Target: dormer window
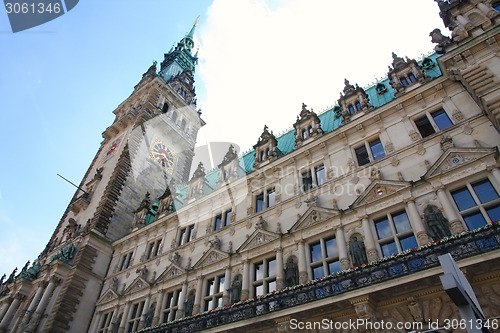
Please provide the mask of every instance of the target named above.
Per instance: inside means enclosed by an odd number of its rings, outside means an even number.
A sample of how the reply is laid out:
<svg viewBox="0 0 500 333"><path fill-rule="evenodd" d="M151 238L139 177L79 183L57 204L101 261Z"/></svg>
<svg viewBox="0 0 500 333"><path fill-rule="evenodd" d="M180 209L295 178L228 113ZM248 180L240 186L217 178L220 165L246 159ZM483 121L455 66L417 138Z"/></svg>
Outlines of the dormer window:
<svg viewBox="0 0 500 333"><path fill-rule="evenodd" d="M407 87L409 84L406 78L407 77L404 77L400 78L400 81L403 87Z"/></svg>
<svg viewBox="0 0 500 333"><path fill-rule="evenodd" d="M302 132L302 138L303 140L307 139L308 136L307 133L306 129L303 129Z"/></svg>
<svg viewBox="0 0 500 333"><path fill-rule="evenodd" d="M254 168L258 168L264 163L275 160L279 155L280 157L280 152L277 147L278 142L274 135L270 131L269 133L268 129L265 125L264 130L259 139L256 145L254 145L255 153L255 157ZM301 132L301 135L306 135L307 137L307 132Z"/></svg>
<svg viewBox="0 0 500 333"><path fill-rule="evenodd" d="M353 105L348 105L348 108L349 112L351 115L355 113L355 109L354 109Z"/></svg>
<svg viewBox="0 0 500 333"><path fill-rule="evenodd" d="M414 74L410 72L408 75L408 77L410 81L410 82L415 83L417 80Z"/></svg>
<svg viewBox="0 0 500 333"><path fill-rule="evenodd" d="M355 107L357 111L361 111L361 105L359 101L356 101L355 103Z"/></svg>

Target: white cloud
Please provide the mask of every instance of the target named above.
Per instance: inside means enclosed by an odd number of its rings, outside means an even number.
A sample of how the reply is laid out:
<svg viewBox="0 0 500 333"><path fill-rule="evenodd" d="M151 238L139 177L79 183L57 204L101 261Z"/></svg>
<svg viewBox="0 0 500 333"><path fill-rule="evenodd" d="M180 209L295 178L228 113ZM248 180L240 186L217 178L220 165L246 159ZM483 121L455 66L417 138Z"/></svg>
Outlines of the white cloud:
<svg viewBox="0 0 500 333"><path fill-rule="evenodd" d="M438 11L438 6L432 1L415 2L406 0L367 1L345 2L326 0L293 0L280 2L259 0L215 0L209 9L208 14L198 32L200 43L200 64L198 72L203 82L198 82L206 91L206 100L200 101L207 126L202 135L208 141L234 141L246 150L256 143L265 123L277 134L291 127L300 111L302 101L318 112L331 105L335 104L344 85L344 78L363 87L386 75L388 66L392 61L391 53L416 58L431 52L433 47L430 41L429 32L438 26L445 33Z"/></svg>

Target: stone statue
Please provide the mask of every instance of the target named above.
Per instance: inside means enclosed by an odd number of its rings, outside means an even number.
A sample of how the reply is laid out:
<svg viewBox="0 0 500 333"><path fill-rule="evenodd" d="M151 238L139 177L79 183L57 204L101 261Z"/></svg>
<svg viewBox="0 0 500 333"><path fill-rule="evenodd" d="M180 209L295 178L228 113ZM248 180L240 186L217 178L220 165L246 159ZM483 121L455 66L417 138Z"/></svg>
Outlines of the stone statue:
<svg viewBox="0 0 500 333"><path fill-rule="evenodd" d="M423 313L422 309L420 305L413 296L409 296L411 297L408 297L408 308L415 322L421 322L424 320Z"/></svg>
<svg viewBox="0 0 500 333"><path fill-rule="evenodd" d="M113 277L112 280L110 287L112 290L117 291L119 286L119 281L117 277Z"/></svg>
<svg viewBox="0 0 500 333"><path fill-rule="evenodd" d="M148 271L147 267L145 265L142 267L137 269L136 272L138 275L139 276L143 278L144 279L146 279Z"/></svg>
<svg viewBox="0 0 500 333"><path fill-rule="evenodd" d="M29 266L30 262L29 260L28 260L22 269L20 273L20 275L22 274L23 276L24 274L27 270Z"/></svg>
<svg viewBox="0 0 500 333"><path fill-rule="evenodd" d="M357 237L353 237L351 240L350 247L350 251L353 265L358 266L364 263L368 262L365 250L365 247L363 242L357 239Z"/></svg>
<svg viewBox="0 0 500 333"><path fill-rule="evenodd" d="M439 54L444 54L445 52L445 47L452 43L451 39L445 36L441 33L440 29L435 29L428 35L431 37L431 43L435 43L439 44L435 46L434 50Z"/></svg>
<svg viewBox="0 0 500 333"><path fill-rule="evenodd" d="M188 317L192 315L194 303L195 297L194 293L190 293L184 305L184 317Z"/></svg>
<svg viewBox="0 0 500 333"><path fill-rule="evenodd" d="M4 284L3 283L6 277L6 273L5 275L4 273L0 279L0 286Z"/></svg>
<svg viewBox="0 0 500 333"><path fill-rule="evenodd" d="M38 259L34 261L33 265L25 270L23 269L20 274L19 276L24 278L35 279L38 275L39 271L40 273L41 266Z"/></svg>
<svg viewBox="0 0 500 333"><path fill-rule="evenodd" d="M58 260L60 260L67 263L72 259L73 259L76 249L73 243L72 243L67 246L59 250L60 251L51 257L51 261Z"/></svg>
<svg viewBox="0 0 500 333"><path fill-rule="evenodd" d="M143 327L149 327L153 324L152 323L154 312L154 307L152 304L149 309L147 313L144 316L145 326Z"/></svg>
<svg viewBox="0 0 500 333"><path fill-rule="evenodd" d="M151 223L155 220L155 217L158 212L158 204L156 203L154 203L148 210L147 214L145 218L145 225L147 225Z"/></svg>
<svg viewBox="0 0 500 333"><path fill-rule="evenodd" d="M238 274L238 276L236 276L233 282L230 290L231 292L231 304L238 302L241 300L241 296L242 284Z"/></svg>
<svg viewBox="0 0 500 333"><path fill-rule="evenodd" d="M431 205L427 205L424 211L424 220L427 226L428 232L433 240L438 240L451 235L448 221L443 215L441 211L435 206Z"/></svg>
<svg viewBox="0 0 500 333"><path fill-rule="evenodd" d="M298 285L299 281L298 277L299 277L298 267L296 263L294 261L292 257L288 258L285 270L285 286L287 287L291 287L295 285Z"/></svg>

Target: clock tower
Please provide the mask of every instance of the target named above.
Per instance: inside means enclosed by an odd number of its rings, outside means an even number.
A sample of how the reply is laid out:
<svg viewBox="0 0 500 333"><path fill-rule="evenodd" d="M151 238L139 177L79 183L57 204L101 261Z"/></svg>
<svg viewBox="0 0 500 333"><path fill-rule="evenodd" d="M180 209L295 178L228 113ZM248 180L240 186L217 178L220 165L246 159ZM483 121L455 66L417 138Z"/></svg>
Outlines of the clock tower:
<svg viewBox="0 0 500 333"><path fill-rule="evenodd" d="M158 71L156 62L145 72L130 96L114 110L115 120L102 134L103 140L97 153L45 249L31 267L16 282L18 292L29 304L15 324L16 329L29 332L86 332L113 252L112 243L128 234L132 229L134 212L146 198L155 201L164 194L171 184L180 184L188 180L198 130L205 124L196 108L194 74L198 54L193 54L195 23L192 28L164 58ZM6 328L0 327L0 332Z"/></svg>

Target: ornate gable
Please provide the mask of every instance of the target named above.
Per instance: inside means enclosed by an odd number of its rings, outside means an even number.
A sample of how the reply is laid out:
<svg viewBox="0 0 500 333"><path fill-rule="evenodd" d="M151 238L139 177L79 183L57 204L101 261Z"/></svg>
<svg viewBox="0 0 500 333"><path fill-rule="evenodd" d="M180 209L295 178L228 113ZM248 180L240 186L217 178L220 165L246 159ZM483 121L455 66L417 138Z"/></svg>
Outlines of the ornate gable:
<svg viewBox="0 0 500 333"><path fill-rule="evenodd" d="M388 77L390 80L390 84L393 88L395 92L395 97L398 97L405 93L410 87L417 83L424 83L425 81L431 79L424 72L423 70L414 59L410 59L406 58L406 60L397 56L393 51L392 56L393 60L392 64L392 68L389 67Z"/></svg>
<svg viewBox="0 0 500 333"><path fill-rule="evenodd" d="M282 155L277 147L278 143L277 140L272 131L270 133L266 124L262 133L257 142L253 147L255 151L255 160L253 166L256 169L270 162L275 160Z"/></svg>
<svg viewBox="0 0 500 333"><path fill-rule="evenodd" d="M423 178L426 179L437 175L446 173L454 169L473 162L486 156L492 154L497 153L497 148L460 148L454 147L446 150L441 156L431 167L424 176Z"/></svg>
<svg viewBox="0 0 500 333"><path fill-rule="evenodd" d="M125 294L129 294L137 292L150 287L151 286L149 282L140 277L138 277L133 281L129 287L125 290Z"/></svg>
<svg viewBox="0 0 500 333"><path fill-rule="evenodd" d="M342 122L345 123L349 122L351 120L351 116L358 112L363 111L367 111L375 109L369 102L369 98L365 90L357 85L353 86L346 78L344 81L345 86L342 92L338 101L338 108L336 108L335 113L343 116Z"/></svg>
<svg viewBox="0 0 500 333"><path fill-rule="evenodd" d="M98 305L100 305L111 301L119 297L119 295L113 289L109 288L103 295L103 296L98 299L97 304Z"/></svg>
<svg viewBox="0 0 500 333"><path fill-rule="evenodd" d="M279 234L269 231L265 230L262 228L257 228L240 247L237 251L239 252L252 249L263 245L271 242L279 238L280 236Z"/></svg>
<svg viewBox="0 0 500 333"><path fill-rule="evenodd" d="M180 266L174 263L171 263L163 273L157 278L156 283L168 280L169 279L182 275L186 273L186 270Z"/></svg>
<svg viewBox="0 0 500 333"><path fill-rule="evenodd" d="M369 185L365 190L352 205L353 208L371 203L386 197L390 196L395 193L399 192L411 186L409 182L402 181L382 180L376 180Z"/></svg>
<svg viewBox="0 0 500 333"><path fill-rule="evenodd" d="M301 229L306 229L307 227L321 223L339 214L339 211L335 209L324 208L315 206L313 206L306 210L306 211L297 221L290 229L290 232L294 232Z"/></svg>
<svg viewBox="0 0 500 333"><path fill-rule="evenodd" d="M193 267L195 269L201 267L207 266L219 261L223 260L229 257L229 254L223 251L213 248L211 248L211 249L205 252L204 254Z"/></svg>
<svg viewBox="0 0 500 333"><path fill-rule="evenodd" d="M317 115L312 109L308 110L306 105L302 102L302 109L296 121L293 126L295 130L295 146L299 147L308 142L313 138L321 136L323 134L323 130L321 128L321 124L320 120Z"/></svg>

